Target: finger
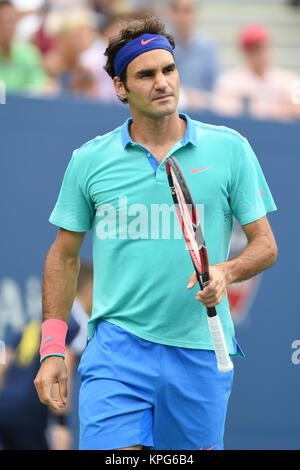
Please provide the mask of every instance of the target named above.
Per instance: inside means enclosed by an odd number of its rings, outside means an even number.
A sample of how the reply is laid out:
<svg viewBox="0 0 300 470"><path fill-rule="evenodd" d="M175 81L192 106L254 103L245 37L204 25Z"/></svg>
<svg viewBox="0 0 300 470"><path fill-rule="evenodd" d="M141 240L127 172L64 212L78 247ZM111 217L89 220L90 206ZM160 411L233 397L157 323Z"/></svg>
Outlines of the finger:
<svg viewBox="0 0 300 470"><path fill-rule="evenodd" d="M220 304L220 301L216 301L212 302L208 302L204 304L203 302L203 304L206 308L210 308L215 307Z"/></svg>
<svg viewBox="0 0 300 470"><path fill-rule="evenodd" d="M59 410L65 406L65 405L51 395L51 391L53 383L50 378L50 380L46 380L38 382L36 385L40 401L44 404L51 407L55 411Z"/></svg>
<svg viewBox="0 0 300 470"><path fill-rule="evenodd" d="M53 411L60 412L64 409L66 408L66 404L62 403L61 401L54 398L50 396L47 399L44 403L46 405L50 407Z"/></svg>
<svg viewBox="0 0 300 470"><path fill-rule="evenodd" d="M67 403L67 398L68 394L67 387L67 377L65 376L58 379L59 390L59 394L61 399L61 401L65 406Z"/></svg>
<svg viewBox="0 0 300 470"><path fill-rule="evenodd" d="M205 289L215 289L220 283L220 278L216 276L217 277L212 278L212 277L210 278L208 283L206 285Z"/></svg>
<svg viewBox="0 0 300 470"><path fill-rule="evenodd" d="M218 285L214 285L216 286L206 286L203 290L199 290L196 294L196 296L199 296L200 298L204 298L208 297L212 295L216 295L220 290Z"/></svg>
<svg viewBox="0 0 300 470"><path fill-rule="evenodd" d="M66 405L61 399L59 393L58 384L56 384L57 386L57 390L56 394L53 394L53 392L52 388L50 394L46 396L45 404L49 406L55 411L60 411L66 407Z"/></svg>
<svg viewBox="0 0 300 470"><path fill-rule="evenodd" d="M39 385L35 383L35 386L38 396L40 402L43 403L42 398L42 396L40 392Z"/></svg>
<svg viewBox="0 0 300 470"><path fill-rule="evenodd" d="M63 400L61 396L60 389L59 381L57 380L56 382L52 384L51 389L51 400L58 405L62 407L65 407L66 405L65 401Z"/></svg>
<svg viewBox="0 0 300 470"><path fill-rule="evenodd" d="M201 295L202 293L200 291L199 295L196 296L196 300L201 301L204 306L209 307L211 307L220 304L225 294L225 291L221 290L216 292L212 295L203 296Z"/></svg>
<svg viewBox="0 0 300 470"><path fill-rule="evenodd" d="M36 377L34 381L34 383L39 399L43 404L44 402L45 397L44 395L44 391L43 380L41 378L37 377Z"/></svg>
<svg viewBox="0 0 300 470"><path fill-rule="evenodd" d="M194 272L190 278L188 282L187 288L190 289L191 289L196 285L198 281L197 279L196 272Z"/></svg>
<svg viewBox="0 0 300 470"><path fill-rule="evenodd" d="M212 296L211 297L203 299L203 298L196 297L196 300L201 302L204 306L207 306L207 304L214 304L214 305L218 303L218 297Z"/></svg>
<svg viewBox="0 0 300 470"><path fill-rule="evenodd" d="M45 402L45 405L49 406L53 411L61 413L66 407L66 405L62 403L59 400L59 402L54 399L51 398Z"/></svg>
<svg viewBox="0 0 300 470"><path fill-rule="evenodd" d="M223 297L223 294L221 290L219 289L215 289L211 291L199 291L196 295L196 300L200 301L204 303L210 302L214 302L218 301L218 299Z"/></svg>
<svg viewBox="0 0 300 470"><path fill-rule="evenodd" d="M211 298L207 300L201 300L197 298L196 299L196 300L201 302L204 307L212 307L218 305L220 303L218 299L216 298Z"/></svg>
<svg viewBox="0 0 300 470"><path fill-rule="evenodd" d="M217 298L224 295L225 293L224 289L220 286L216 286L214 289L209 289L197 292L196 297L197 297L202 300L207 300L212 297Z"/></svg>

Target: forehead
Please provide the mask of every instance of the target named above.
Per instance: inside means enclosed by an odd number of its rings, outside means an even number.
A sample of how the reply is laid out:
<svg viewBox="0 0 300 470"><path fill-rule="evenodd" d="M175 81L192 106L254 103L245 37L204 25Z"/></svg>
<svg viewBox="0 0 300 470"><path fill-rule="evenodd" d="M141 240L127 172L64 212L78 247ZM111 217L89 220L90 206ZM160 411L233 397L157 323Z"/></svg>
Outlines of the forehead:
<svg viewBox="0 0 300 470"><path fill-rule="evenodd" d="M258 45L254 45L251 47L245 48L244 51L246 55L260 54L270 50L269 44L256 44Z"/></svg>
<svg viewBox="0 0 300 470"><path fill-rule="evenodd" d="M195 0L173 0L173 2L171 2L171 8L173 8L177 10L179 9L182 10L193 10L197 7L196 6Z"/></svg>
<svg viewBox="0 0 300 470"><path fill-rule="evenodd" d="M168 51L163 49L157 49L148 51L138 56L132 61L129 64L127 68L127 74L133 74L143 69L157 69L162 68L174 62L174 58L172 54Z"/></svg>

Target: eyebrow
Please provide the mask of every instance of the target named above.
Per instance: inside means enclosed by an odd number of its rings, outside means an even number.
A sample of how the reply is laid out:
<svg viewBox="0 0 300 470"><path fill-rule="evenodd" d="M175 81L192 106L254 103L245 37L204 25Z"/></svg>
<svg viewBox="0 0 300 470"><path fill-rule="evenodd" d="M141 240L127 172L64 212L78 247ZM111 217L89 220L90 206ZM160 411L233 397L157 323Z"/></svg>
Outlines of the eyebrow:
<svg viewBox="0 0 300 470"><path fill-rule="evenodd" d="M153 68L154 69L142 69L136 72L135 76L138 77L140 77L144 75L150 75L154 73L157 69ZM168 69L175 69L176 67L175 61L163 67L163 71L167 70Z"/></svg>

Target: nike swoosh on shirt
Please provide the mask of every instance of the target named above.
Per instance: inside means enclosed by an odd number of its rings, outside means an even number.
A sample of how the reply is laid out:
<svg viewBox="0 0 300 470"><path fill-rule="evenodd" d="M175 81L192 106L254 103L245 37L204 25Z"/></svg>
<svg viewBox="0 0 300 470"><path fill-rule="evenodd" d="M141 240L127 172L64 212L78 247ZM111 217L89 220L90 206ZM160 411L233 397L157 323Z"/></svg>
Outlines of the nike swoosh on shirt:
<svg viewBox="0 0 300 470"><path fill-rule="evenodd" d="M142 39L141 42L142 45L145 45L154 40L158 38L156 37L152 38L151 38L147 40Z"/></svg>
<svg viewBox="0 0 300 470"><path fill-rule="evenodd" d="M205 167L198 169L194 169L193 165L190 171L192 172L190 173L197 173L207 169L211 168L211 166Z"/></svg>

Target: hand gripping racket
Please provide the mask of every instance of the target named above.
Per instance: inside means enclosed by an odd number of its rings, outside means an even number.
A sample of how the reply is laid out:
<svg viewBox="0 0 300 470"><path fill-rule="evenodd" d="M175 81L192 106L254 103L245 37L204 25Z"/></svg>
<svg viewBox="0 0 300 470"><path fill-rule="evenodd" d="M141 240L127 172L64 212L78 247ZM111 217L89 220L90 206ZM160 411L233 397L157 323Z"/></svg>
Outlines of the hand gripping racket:
<svg viewBox="0 0 300 470"><path fill-rule="evenodd" d="M200 287L202 290L209 282L209 263L203 235L200 223L190 191L182 170L175 157L169 157L166 162L166 169L172 196L183 233L193 262ZM229 356L222 326L216 311L215 307L208 307L207 310L209 328L217 359L218 369L222 372L230 371L233 367Z"/></svg>

